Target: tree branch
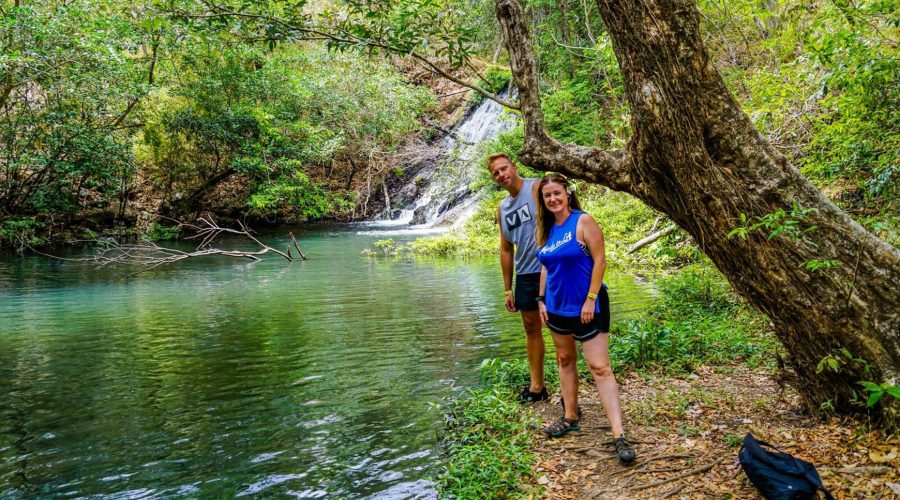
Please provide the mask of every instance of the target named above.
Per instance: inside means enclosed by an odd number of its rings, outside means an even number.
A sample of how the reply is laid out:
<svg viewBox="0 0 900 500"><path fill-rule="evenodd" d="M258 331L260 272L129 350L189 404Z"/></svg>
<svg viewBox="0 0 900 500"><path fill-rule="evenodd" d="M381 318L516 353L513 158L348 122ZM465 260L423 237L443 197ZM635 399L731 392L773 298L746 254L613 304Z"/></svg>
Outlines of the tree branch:
<svg viewBox="0 0 900 500"><path fill-rule="evenodd" d="M673 224L663 229L649 235L636 243L627 249L627 253L631 254L643 247L654 242L663 237L674 232L677 228L677 226Z"/></svg>
<svg viewBox="0 0 900 500"><path fill-rule="evenodd" d="M150 271L162 266L190 258L217 255L251 260L255 262L262 260L260 256L272 252L290 262L294 260L290 253L290 247L286 253L265 244L255 237L245 225L239 222L240 229L222 228L210 217L201 217L196 224L178 222L178 226L194 230L195 234L187 238L201 241L194 251L186 251L158 246L155 242L146 242L135 244L120 244L112 240L96 240L101 245L92 256L81 258L64 258L41 252L29 246L34 253L59 260L73 262L83 262L95 264L98 268L121 265L140 267L140 269L128 275L130 277ZM260 248L255 251L224 250L210 246L212 242L223 234L231 234L244 237L256 243ZM293 244L303 261L307 259L293 234L289 234Z"/></svg>
<svg viewBox="0 0 900 500"><path fill-rule="evenodd" d="M626 149L608 152L598 148L568 144L555 140L545 128L539 92L539 73L529 30L523 9L517 0L496 0L496 14L504 33L510 58L510 65L519 93L519 102L525 129L525 146L517 155L530 165L541 170L550 170L608 186L614 190L632 192L631 171L632 160Z"/></svg>

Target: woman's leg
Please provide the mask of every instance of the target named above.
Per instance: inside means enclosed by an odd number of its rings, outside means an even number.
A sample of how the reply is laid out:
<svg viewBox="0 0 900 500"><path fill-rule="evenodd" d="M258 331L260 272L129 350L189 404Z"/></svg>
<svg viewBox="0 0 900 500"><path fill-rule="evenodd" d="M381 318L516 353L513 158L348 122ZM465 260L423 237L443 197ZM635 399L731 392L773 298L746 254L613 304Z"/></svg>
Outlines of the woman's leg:
<svg viewBox="0 0 900 500"><path fill-rule="evenodd" d="M552 332L552 336L556 350L559 372L561 394L565 402L565 417L574 420L578 419L577 411L578 407L578 385L577 362L577 349L575 341L571 335L563 335Z"/></svg>
<svg viewBox="0 0 900 500"><path fill-rule="evenodd" d="M601 333L595 337L582 343L582 347L587 364L593 377L610 424L614 438L620 436L624 433L623 428L618 387L610 365L607 333Z"/></svg>

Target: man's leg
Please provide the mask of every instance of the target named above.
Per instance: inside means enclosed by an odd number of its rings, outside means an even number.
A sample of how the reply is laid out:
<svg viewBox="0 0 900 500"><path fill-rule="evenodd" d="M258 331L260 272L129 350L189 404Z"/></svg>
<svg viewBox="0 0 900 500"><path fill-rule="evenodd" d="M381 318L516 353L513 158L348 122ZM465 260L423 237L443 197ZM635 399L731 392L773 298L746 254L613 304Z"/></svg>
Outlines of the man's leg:
<svg viewBox="0 0 900 500"><path fill-rule="evenodd" d="M542 325L538 311L522 311L522 319L526 337L526 348L529 365L531 383L529 388L530 392L537 393L543 390L545 386L544 379L544 368L545 346L542 331Z"/></svg>

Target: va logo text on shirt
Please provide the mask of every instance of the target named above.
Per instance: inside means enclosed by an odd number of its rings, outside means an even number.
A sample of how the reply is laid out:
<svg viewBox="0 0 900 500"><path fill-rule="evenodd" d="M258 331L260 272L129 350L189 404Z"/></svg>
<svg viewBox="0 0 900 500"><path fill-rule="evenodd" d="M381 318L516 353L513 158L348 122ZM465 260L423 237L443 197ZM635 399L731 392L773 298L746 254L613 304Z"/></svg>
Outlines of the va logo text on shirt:
<svg viewBox="0 0 900 500"><path fill-rule="evenodd" d="M506 221L508 230L513 230L525 223L533 220L532 215L530 212L529 206L525 204L509 212L505 216L505 221Z"/></svg>

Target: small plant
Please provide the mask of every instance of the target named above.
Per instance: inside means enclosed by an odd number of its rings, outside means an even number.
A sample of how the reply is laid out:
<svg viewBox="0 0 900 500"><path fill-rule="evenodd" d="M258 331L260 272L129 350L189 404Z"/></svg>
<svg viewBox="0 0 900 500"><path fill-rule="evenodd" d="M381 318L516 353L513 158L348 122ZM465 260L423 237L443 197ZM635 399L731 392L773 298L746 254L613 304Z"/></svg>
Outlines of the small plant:
<svg viewBox="0 0 900 500"><path fill-rule="evenodd" d="M821 373L826 370L837 373L843 370L848 370L861 369L868 378L873 375L871 365L863 359L859 357L855 357L847 348L840 348L837 354L825 356L817 365L816 372Z"/></svg>
<svg viewBox="0 0 900 500"><path fill-rule="evenodd" d="M381 251L383 256L387 256L391 255L396 254L397 248L397 244L391 239L385 239L379 240L373 243L373 246Z"/></svg>
<svg viewBox="0 0 900 500"><path fill-rule="evenodd" d="M827 259L827 260L812 259L801 264L801 268L803 268L814 272L822 270L829 270L838 266L842 263L838 260Z"/></svg>
<svg viewBox="0 0 900 500"><path fill-rule="evenodd" d="M789 211L780 209L768 214L752 218L742 213L739 218L741 224L728 233L727 238L738 237L745 240L750 233L759 230L768 232L767 239L771 240L780 236L803 241L814 246L814 243L806 239L805 235L817 229L815 225L802 228L802 222L815 209L801 209L795 202Z"/></svg>
<svg viewBox="0 0 900 500"><path fill-rule="evenodd" d="M401 178L405 174L405 170L404 168L400 166L395 166L391 171L392 175L396 177Z"/></svg>
<svg viewBox="0 0 900 500"><path fill-rule="evenodd" d="M872 408L886 395L891 397L900 399L900 386L891 385L886 382L879 384L869 381L860 381L859 383L868 396L865 406L868 408Z"/></svg>
<svg viewBox="0 0 900 500"><path fill-rule="evenodd" d="M723 439L727 447L736 448L741 446L743 438L739 435L728 433L723 436Z"/></svg>

